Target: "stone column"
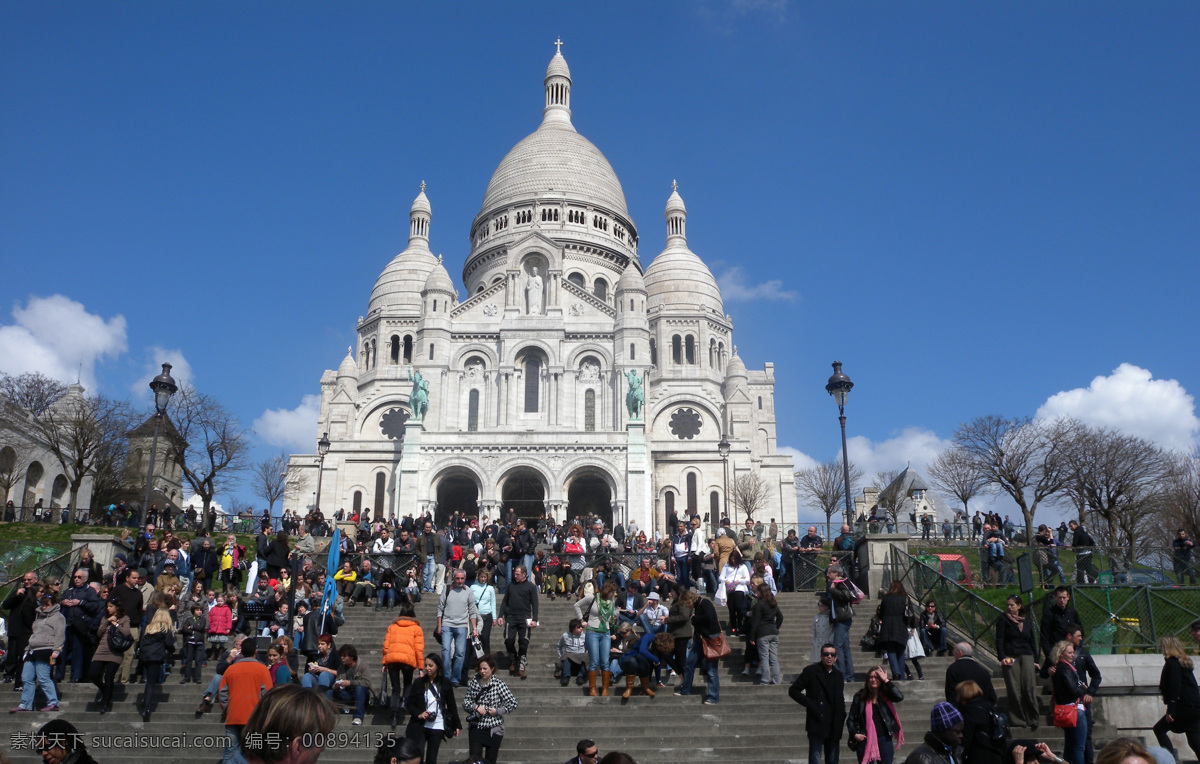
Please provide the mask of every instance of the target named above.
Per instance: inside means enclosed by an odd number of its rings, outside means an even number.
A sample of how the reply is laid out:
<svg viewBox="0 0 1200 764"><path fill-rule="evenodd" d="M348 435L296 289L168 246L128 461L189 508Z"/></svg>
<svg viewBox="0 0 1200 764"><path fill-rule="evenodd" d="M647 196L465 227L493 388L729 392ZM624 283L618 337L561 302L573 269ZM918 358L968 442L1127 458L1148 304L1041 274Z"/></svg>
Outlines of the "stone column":
<svg viewBox="0 0 1200 764"><path fill-rule="evenodd" d="M640 421L631 421L626 424L627 440L627 452L625 514L624 523L634 519L640 528L651 534L656 529L651 492L652 484L650 452L645 437L645 423Z"/></svg>
<svg viewBox="0 0 1200 764"><path fill-rule="evenodd" d="M405 424L405 436L395 481L396 491L393 510L396 515L402 516L411 512L416 516L418 509L419 468L422 438L424 431L423 423L410 421Z"/></svg>

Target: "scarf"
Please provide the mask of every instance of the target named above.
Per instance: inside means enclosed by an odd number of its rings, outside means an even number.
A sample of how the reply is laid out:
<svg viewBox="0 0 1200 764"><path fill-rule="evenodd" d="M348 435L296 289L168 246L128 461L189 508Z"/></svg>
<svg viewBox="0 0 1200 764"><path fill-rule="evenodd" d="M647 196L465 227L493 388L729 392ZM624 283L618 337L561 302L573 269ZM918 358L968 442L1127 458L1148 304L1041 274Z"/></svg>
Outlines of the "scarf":
<svg viewBox="0 0 1200 764"><path fill-rule="evenodd" d="M1015 616L1011 614L1006 612L1005 615L1019 630L1023 631L1023 625L1025 620L1025 616Z"/></svg>
<svg viewBox="0 0 1200 764"><path fill-rule="evenodd" d="M877 702L864 700L866 736L866 747L861 761L865 764L882 760L876 726L873 719L874 708ZM897 723L897 731L894 743L894 749L899 749L904 745L905 741L902 725L891 701L879 696L892 714Z"/></svg>
<svg viewBox="0 0 1200 764"><path fill-rule="evenodd" d="M607 601L596 595L596 600L600 623L598 630L606 631L610 628L615 612L615 601L611 600Z"/></svg>

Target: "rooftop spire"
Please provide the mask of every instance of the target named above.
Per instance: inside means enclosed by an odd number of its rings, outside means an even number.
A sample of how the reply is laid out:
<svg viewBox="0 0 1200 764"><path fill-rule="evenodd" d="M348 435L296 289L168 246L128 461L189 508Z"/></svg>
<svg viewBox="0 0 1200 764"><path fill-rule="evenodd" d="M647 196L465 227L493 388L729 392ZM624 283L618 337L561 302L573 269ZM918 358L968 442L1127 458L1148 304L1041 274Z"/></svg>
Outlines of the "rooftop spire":
<svg viewBox="0 0 1200 764"><path fill-rule="evenodd" d="M555 40L556 51L548 66L544 80L545 88L545 104L543 112L543 125L553 124L573 129L570 122L570 95L571 79L569 69L561 52L562 42L560 38Z"/></svg>
<svg viewBox="0 0 1200 764"><path fill-rule="evenodd" d="M667 246L677 243L686 246L686 209L682 199L678 193L677 181L672 180L672 192L668 199L665 212L667 227Z"/></svg>
<svg viewBox="0 0 1200 764"><path fill-rule="evenodd" d="M431 207L425 193L426 183L422 180L420 184L420 192L414 200L410 212L410 232L409 241L410 245L418 240L427 242L429 237L429 226L431 218Z"/></svg>

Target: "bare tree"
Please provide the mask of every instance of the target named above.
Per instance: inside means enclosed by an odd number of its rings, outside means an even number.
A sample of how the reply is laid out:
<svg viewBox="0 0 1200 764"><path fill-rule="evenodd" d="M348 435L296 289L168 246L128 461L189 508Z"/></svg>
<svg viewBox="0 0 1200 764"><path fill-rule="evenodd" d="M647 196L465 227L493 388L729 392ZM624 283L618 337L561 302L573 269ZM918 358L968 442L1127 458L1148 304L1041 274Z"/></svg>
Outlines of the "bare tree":
<svg viewBox="0 0 1200 764"><path fill-rule="evenodd" d="M1104 524L1097 528L1102 545L1135 547L1146 531L1147 523L1158 514L1160 487L1172 468L1170 460L1160 448L1148 440L1109 429L1077 425L1070 430L1064 443L1064 452L1070 477L1063 490L1076 506L1083 506Z"/></svg>
<svg viewBox="0 0 1200 764"><path fill-rule="evenodd" d="M251 482L257 496L263 498L268 504L269 514L273 516L273 509L274 503L280 500L285 495L288 460L288 455L281 453L274 456L255 463L251 471Z"/></svg>
<svg viewBox="0 0 1200 764"><path fill-rule="evenodd" d="M808 505L818 508L826 516L827 536L830 535L831 517L845 507L846 488L842 463L840 458L834 460L820 463L794 473L797 496ZM862 471L851 463L850 467L851 491L853 485L861 481Z"/></svg>
<svg viewBox="0 0 1200 764"><path fill-rule="evenodd" d="M936 489L955 498L962 503L964 516L969 521L970 516L969 501L985 489L986 483L983 474L968 454L952 445L941 453L927 465L927 472Z"/></svg>
<svg viewBox="0 0 1200 764"><path fill-rule="evenodd" d="M1039 504L1062 490L1071 476L1063 450L1074 424L1066 420L1048 421L990 415L977 418L960 426L955 435L955 446L965 455L982 476L986 486L1009 495L1021 510L1025 522L1026 538L1032 538L1034 517Z"/></svg>
<svg viewBox="0 0 1200 764"><path fill-rule="evenodd" d="M26 431L55 457L62 467L67 482L69 519L75 521L78 513L78 496L84 480L95 474L97 467L111 450L120 448L131 421L130 410L126 403L98 395L88 395L81 386L71 385L61 397L56 394L61 384L40 374L24 374L17 377L6 376L1 382L6 402L4 415L9 425Z"/></svg>
<svg viewBox="0 0 1200 764"><path fill-rule="evenodd" d="M873 481L873 485L878 491L878 503L895 527L898 527L902 506L907 497L903 486L897 480L902 472L895 470L882 470L877 472Z"/></svg>
<svg viewBox="0 0 1200 764"><path fill-rule="evenodd" d="M1170 456L1170 467L1163 482L1160 498L1166 526L1161 540L1164 545L1172 539L1177 529L1186 529L1191 539L1200 538L1200 454L1185 455L1178 454Z"/></svg>
<svg viewBox="0 0 1200 764"><path fill-rule="evenodd" d="M203 504L202 523L207 527L215 494L236 485L241 472L246 469L249 450L249 433L240 423L235 415L213 398L197 391L189 385L184 385L170 401L170 415L180 436L179 444L168 442L167 448L181 468L182 474Z"/></svg>
<svg viewBox="0 0 1200 764"><path fill-rule="evenodd" d="M744 513L746 519L753 520L755 513L765 505L770 495L770 487L755 470L739 475L734 479L730 496L735 510L739 510Z"/></svg>

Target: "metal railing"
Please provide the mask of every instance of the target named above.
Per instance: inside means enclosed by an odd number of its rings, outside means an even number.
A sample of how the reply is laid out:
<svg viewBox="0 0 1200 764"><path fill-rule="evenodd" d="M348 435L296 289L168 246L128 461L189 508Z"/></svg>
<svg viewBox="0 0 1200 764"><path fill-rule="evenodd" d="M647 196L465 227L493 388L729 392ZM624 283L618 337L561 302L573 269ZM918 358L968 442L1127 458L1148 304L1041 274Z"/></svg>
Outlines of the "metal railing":
<svg viewBox="0 0 1200 764"><path fill-rule="evenodd" d="M7 597L10 592L21 585L23 575L31 570L37 573L38 579L42 580L50 576L56 576L61 581L69 585L71 573L75 570L79 562L81 549L69 549L47 559L41 560L34 566L26 565L19 570L13 570L10 575L4 577L3 581L0 585L0 603Z"/></svg>
<svg viewBox="0 0 1200 764"><path fill-rule="evenodd" d="M26 571L40 566L70 550L72 544L57 542L40 542L16 540L2 540L0 544L0 580L5 582L20 577Z"/></svg>
<svg viewBox="0 0 1200 764"><path fill-rule="evenodd" d="M1011 586L1016 584L1016 563L1021 556L1030 555L1035 585L1043 587L1072 584L1098 584L1122 586L1158 586L1195 585L1200 576L1200 555L1182 559L1172 547L1147 547L1132 549L1128 547L1047 547L1010 544L1005 547L1003 558L995 557L982 543L968 546L939 543L910 543L909 552L920 558L956 558L969 573L969 581L974 586Z"/></svg>

